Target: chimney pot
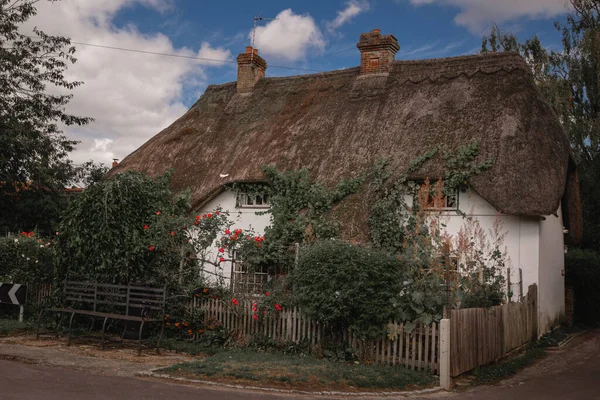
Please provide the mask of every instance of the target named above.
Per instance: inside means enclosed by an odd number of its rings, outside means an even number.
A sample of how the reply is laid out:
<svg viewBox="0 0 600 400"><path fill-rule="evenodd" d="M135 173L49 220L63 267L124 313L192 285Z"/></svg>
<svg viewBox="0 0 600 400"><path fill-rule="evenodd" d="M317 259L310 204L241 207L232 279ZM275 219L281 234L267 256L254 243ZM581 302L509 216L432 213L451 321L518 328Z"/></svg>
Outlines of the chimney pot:
<svg viewBox="0 0 600 400"><path fill-rule="evenodd" d="M376 28L370 32L361 34L357 46L361 53L360 71L360 75L389 73L395 59L395 55L400 49L396 38L392 35L381 35L381 30Z"/></svg>
<svg viewBox="0 0 600 400"><path fill-rule="evenodd" d="M267 65L266 61L258 54L258 49L255 49L251 46L247 46L245 52L238 55L237 60L238 65L237 84L237 93L250 93L257 82L262 78L264 78Z"/></svg>
<svg viewBox="0 0 600 400"><path fill-rule="evenodd" d="M120 160L116 159L113 159L112 166L113 168L117 166L118 166L119 163L117 162Z"/></svg>

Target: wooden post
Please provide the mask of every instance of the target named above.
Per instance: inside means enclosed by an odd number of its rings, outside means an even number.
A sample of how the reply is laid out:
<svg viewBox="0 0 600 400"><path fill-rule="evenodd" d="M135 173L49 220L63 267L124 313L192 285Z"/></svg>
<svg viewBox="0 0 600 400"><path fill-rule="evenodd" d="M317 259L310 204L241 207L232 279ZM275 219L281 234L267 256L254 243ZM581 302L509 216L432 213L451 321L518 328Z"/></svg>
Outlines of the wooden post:
<svg viewBox="0 0 600 400"><path fill-rule="evenodd" d="M451 319L442 319L440 322L440 365L439 370L440 382L440 386L444 389L449 390L451 387L451 374L450 367L451 369L450 356L450 329Z"/></svg>
<svg viewBox="0 0 600 400"><path fill-rule="evenodd" d="M508 268L507 269L507 291L508 293L512 293L510 297L508 299L509 302L512 302L512 296L515 294L512 292L511 281L511 271L510 267Z"/></svg>
<svg viewBox="0 0 600 400"><path fill-rule="evenodd" d="M21 323L23 322L24 314L24 306L22 305L20 305L19 318L19 322Z"/></svg>
<svg viewBox="0 0 600 400"><path fill-rule="evenodd" d="M450 294L450 244L446 241L443 245L444 266L445 276L446 303L444 307L444 315L443 313L444 318L449 318Z"/></svg>

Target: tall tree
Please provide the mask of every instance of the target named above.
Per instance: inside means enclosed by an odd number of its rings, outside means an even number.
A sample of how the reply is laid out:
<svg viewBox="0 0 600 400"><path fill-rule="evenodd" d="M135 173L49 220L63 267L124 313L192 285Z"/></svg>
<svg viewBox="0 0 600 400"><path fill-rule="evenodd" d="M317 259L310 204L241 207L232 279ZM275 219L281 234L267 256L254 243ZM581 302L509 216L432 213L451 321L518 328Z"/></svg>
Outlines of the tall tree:
<svg viewBox="0 0 600 400"><path fill-rule="evenodd" d="M67 92L82 84L77 81L70 81L65 78L65 69L76 61L74 57L75 49L68 38L49 35L36 28L29 32L24 32L23 24L36 14L36 3L41 0L0 0L0 230L10 231L43 227L49 229L56 217L56 208L60 206L60 193L77 172L67 155L74 149L76 142L69 140L60 129L60 125L85 125L92 119L71 115L66 110L66 106L73 96ZM28 211L22 209L25 204L33 208ZM36 218L45 215L49 218Z"/></svg>

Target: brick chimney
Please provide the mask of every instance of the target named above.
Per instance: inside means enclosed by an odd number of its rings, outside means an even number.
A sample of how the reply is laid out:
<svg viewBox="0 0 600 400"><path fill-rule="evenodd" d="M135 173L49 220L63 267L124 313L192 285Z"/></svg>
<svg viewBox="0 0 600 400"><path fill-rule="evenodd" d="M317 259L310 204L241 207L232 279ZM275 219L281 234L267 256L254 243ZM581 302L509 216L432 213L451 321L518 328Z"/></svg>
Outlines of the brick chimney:
<svg viewBox="0 0 600 400"><path fill-rule="evenodd" d="M116 159L113 159L112 165L112 169L113 168L119 165L118 161L120 160Z"/></svg>
<svg viewBox="0 0 600 400"><path fill-rule="evenodd" d="M252 46L247 46L245 53L239 54L237 58L238 67L237 82L237 93L247 93L251 92L254 86L258 81L259 79L264 78L267 67L266 61L258 55L258 50L253 48Z"/></svg>
<svg viewBox="0 0 600 400"><path fill-rule="evenodd" d="M400 48L397 39L392 35L381 35L380 29L374 29L370 32L361 34L360 39L357 46L361 53L360 74L362 75L382 73L389 73L396 55Z"/></svg>

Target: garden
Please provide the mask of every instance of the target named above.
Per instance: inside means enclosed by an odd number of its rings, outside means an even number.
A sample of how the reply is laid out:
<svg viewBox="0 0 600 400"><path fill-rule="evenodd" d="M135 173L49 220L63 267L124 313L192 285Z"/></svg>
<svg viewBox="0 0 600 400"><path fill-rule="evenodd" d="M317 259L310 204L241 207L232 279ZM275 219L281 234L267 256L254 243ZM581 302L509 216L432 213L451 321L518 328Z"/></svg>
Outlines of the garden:
<svg viewBox="0 0 600 400"><path fill-rule="evenodd" d="M282 172L270 166L264 168L267 183L252 187L243 183L231 188L238 192L253 190L269 193L271 225L263 233L235 226L228 210L218 209L197 215L189 206L189 193L171 193L169 172L155 179L138 172L124 173L89 185L87 189L70 201L53 235L42 235L34 230L0 238L0 281L28 284L29 294L26 316L30 329L42 307L64 305L64 281L77 281L117 285L137 284L166 288L163 348L204 356L200 362L169 368L169 373L224 379L231 376L248 381L273 380L256 372L256 366L268 360L289 365L279 376L280 384L299 385L303 379L313 381L318 388L334 385L395 389L416 384L428 385L439 367L439 323L445 308L494 306L506 302L502 225L486 233L475 218L464 214L464 230L453 240L443 234L443 215L427 207L456 192L467 176L485 170L487 163L474 165L478 147L472 143L455 156L444 154L445 160L461 167L460 176L450 174L436 181L416 185L404 176L392 178L383 159L365 174L329 188L311 180L306 170ZM349 198L366 189L372 194L366 241L345 236L344 208ZM270 279L261 293L247 294L234 292L222 265L234 259L242 260L247 271L269 271ZM74 319L75 338L93 330L88 319ZM128 327L117 322L107 324L107 333L118 339ZM42 322L43 328L55 330L60 318L48 312ZM155 344L160 328L150 325L143 334ZM15 318L16 308L1 307L2 319ZM438 149L414 163L414 168L442 150ZM239 361L222 369L220 357ZM404 203L408 193L416 198L415 206ZM450 249L458 263L452 266L447 263ZM382 377L380 381L367 378L376 371ZM1 333L14 332L15 323L10 328Z"/></svg>

